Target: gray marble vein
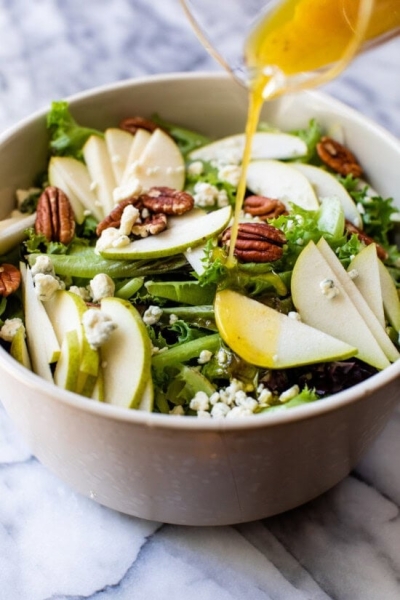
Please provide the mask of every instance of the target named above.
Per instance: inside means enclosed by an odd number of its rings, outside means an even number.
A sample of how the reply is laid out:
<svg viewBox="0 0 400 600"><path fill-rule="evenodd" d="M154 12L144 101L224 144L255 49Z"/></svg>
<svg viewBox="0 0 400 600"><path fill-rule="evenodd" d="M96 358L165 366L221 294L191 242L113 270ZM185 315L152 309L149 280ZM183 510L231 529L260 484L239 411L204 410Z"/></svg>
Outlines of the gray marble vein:
<svg viewBox="0 0 400 600"><path fill-rule="evenodd" d="M212 528L187 528L144 521L113 512L73 492L33 457L0 404L0 600L188 600L398 600L400 596L400 414L399 408L377 441L350 476L332 490L307 505L273 518L234 527ZM105 83L153 73L220 69L195 38L177 0L0 0L0 131L54 100ZM361 55L340 78L325 87L329 92L400 136L400 38L367 54ZM229 46L238 20L231 28L215 24L218 33Z"/></svg>

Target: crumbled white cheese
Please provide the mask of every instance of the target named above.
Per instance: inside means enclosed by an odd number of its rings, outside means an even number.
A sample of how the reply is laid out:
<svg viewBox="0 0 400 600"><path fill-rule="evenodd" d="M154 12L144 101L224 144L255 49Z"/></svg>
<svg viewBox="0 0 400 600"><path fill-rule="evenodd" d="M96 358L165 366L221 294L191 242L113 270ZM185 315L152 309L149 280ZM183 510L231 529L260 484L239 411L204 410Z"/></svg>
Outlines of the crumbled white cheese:
<svg viewBox="0 0 400 600"><path fill-rule="evenodd" d="M197 417L202 418L210 418L211 416L210 412L202 410L201 410L197 412Z"/></svg>
<svg viewBox="0 0 400 600"><path fill-rule="evenodd" d="M35 263L31 268L32 277L39 273L55 276L54 265L50 258L47 255L37 256Z"/></svg>
<svg viewBox="0 0 400 600"><path fill-rule="evenodd" d="M143 320L145 324L149 325L153 325L157 323L160 319L163 313L162 309L158 306L150 305L143 315Z"/></svg>
<svg viewBox="0 0 400 600"><path fill-rule="evenodd" d="M20 318L16 317L17 318L6 319L3 325L0 330L0 338L8 342L12 342L13 339L18 330L22 327L24 330L24 336L25 334L25 328L23 323Z"/></svg>
<svg viewBox="0 0 400 600"><path fill-rule="evenodd" d="M175 314L171 314L169 318L169 324L172 325L177 321L179 320L177 315Z"/></svg>
<svg viewBox="0 0 400 600"><path fill-rule="evenodd" d="M203 350L200 354L197 362L199 363L197 364L205 364L211 360L213 354L211 351L207 350Z"/></svg>
<svg viewBox="0 0 400 600"><path fill-rule="evenodd" d="M130 204L125 207L121 216L120 225L119 230L121 235L128 236L130 235L133 226L136 222L140 216L140 212L139 212L138 208Z"/></svg>
<svg viewBox="0 0 400 600"><path fill-rule="evenodd" d="M86 337L91 347L97 349L103 345L104 343L108 341L112 333L117 327L117 326L108 315L99 309L95 308L90 308L83 314L82 321L83 326Z"/></svg>
<svg viewBox="0 0 400 600"><path fill-rule="evenodd" d="M300 390L298 385L293 385L292 387L280 394L279 399L279 401L283 403L287 402L296 396L300 393Z"/></svg>
<svg viewBox="0 0 400 600"><path fill-rule="evenodd" d="M89 289L86 287L80 287L73 285L71 285L68 291L77 295L81 297L85 302L89 302L91 299L91 295Z"/></svg>
<svg viewBox="0 0 400 600"><path fill-rule="evenodd" d="M196 206L204 208L214 206L217 200L219 192L218 188L215 186L206 182L197 182L194 187L193 194L194 201Z"/></svg>
<svg viewBox="0 0 400 600"><path fill-rule="evenodd" d="M97 253L115 247L122 247L128 245L130 241L129 237L121 234L118 228L110 227L103 230L99 238L96 243L96 247L95 248Z"/></svg>
<svg viewBox="0 0 400 600"><path fill-rule="evenodd" d="M294 320L301 321L301 317L299 313L295 311L289 311L288 316L290 318Z"/></svg>
<svg viewBox="0 0 400 600"><path fill-rule="evenodd" d="M235 406L227 413L226 417L228 418L232 418L247 417L253 415L253 411L251 409L243 407L244 406Z"/></svg>
<svg viewBox="0 0 400 600"><path fill-rule="evenodd" d="M229 198L227 193L226 190L219 190L217 196L217 206L220 208L222 208L228 205L229 203Z"/></svg>
<svg viewBox="0 0 400 600"><path fill-rule="evenodd" d="M351 279L354 279L358 277L359 275L359 273L357 269L350 269L352 270L348 271L348 274Z"/></svg>
<svg viewBox="0 0 400 600"><path fill-rule="evenodd" d="M230 408L225 404L221 402L216 402L212 407L211 412L211 416L215 418L224 417L226 417L230 410Z"/></svg>
<svg viewBox="0 0 400 600"><path fill-rule="evenodd" d="M39 300L43 302L49 301L58 290L62 289L62 285L59 279L58 279L52 275L38 272L33 279L35 288L35 292Z"/></svg>
<svg viewBox="0 0 400 600"><path fill-rule="evenodd" d="M90 293L93 300L93 302L99 302L103 298L110 297L114 297L115 287L114 281L105 273L99 273L90 281L89 286Z"/></svg>
<svg viewBox="0 0 400 600"><path fill-rule="evenodd" d="M220 348L222 349L218 350L217 357L218 364L222 366L226 364L228 360L228 356L227 352L224 349Z"/></svg>
<svg viewBox="0 0 400 600"><path fill-rule="evenodd" d="M195 411L207 411L209 408L209 398L206 393L202 391L198 391L195 395L190 402L190 408Z"/></svg>
<svg viewBox="0 0 400 600"><path fill-rule="evenodd" d="M236 187L238 186L241 174L241 166L234 164L227 164L219 168L218 175L218 179L226 182Z"/></svg>
<svg viewBox="0 0 400 600"><path fill-rule="evenodd" d="M322 294L326 296L328 299L332 299L337 296L340 292L339 288L337 287L332 279L327 278L327 279L322 280L319 285L320 285L320 289Z"/></svg>
<svg viewBox="0 0 400 600"><path fill-rule="evenodd" d="M144 191L138 178L134 178L128 183L114 188L113 193L113 199L116 204L122 200L135 196L134 197L141 195L140 194Z"/></svg>
<svg viewBox="0 0 400 600"><path fill-rule="evenodd" d="M143 219L143 220L149 217L150 216L150 212L147 208L143 208L141 212L141 219Z"/></svg>
<svg viewBox="0 0 400 600"><path fill-rule="evenodd" d="M273 396L271 391L267 388L265 388L263 384L260 384L257 389L258 398L258 402L260 406L267 406L270 402Z"/></svg>
<svg viewBox="0 0 400 600"><path fill-rule="evenodd" d="M360 202L358 202L356 206L358 211L361 214L359 215L364 215L365 213L365 209L364 205Z"/></svg>
<svg viewBox="0 0 400 600"><path fill-rule="evenodd" d="M187 170L189 175L194 176L198 176L202 174L204 170L204 165L202 161L194 161L189 165Z"/></svg>

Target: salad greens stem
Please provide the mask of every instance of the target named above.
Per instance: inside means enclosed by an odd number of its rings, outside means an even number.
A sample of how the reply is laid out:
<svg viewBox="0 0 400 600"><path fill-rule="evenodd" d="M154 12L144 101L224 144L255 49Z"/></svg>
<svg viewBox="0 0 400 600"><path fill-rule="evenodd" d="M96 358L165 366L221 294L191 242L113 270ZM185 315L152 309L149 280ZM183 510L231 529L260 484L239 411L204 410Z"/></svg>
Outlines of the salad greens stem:
<svg viewBox="0 0 400 600"><path fill-rule="evenodd" d="M219 349L221 342L220 334L211 334L176 346L154 356L152 360L153 367L157 370L162 370L166 367L191 360L192 359L198 357L203 350L208 350L214 353Z"/></svg>

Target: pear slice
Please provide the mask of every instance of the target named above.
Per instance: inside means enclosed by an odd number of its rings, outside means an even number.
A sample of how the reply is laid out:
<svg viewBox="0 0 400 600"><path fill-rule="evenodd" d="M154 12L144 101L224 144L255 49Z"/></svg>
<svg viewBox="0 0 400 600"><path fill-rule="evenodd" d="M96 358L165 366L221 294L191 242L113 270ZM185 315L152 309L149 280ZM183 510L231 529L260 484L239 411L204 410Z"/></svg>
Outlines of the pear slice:
<svg viewBox="0 0 400 600"><path fill-rule="evenodd" d="M58 340L61 345L67 332L73 330L77 332L81 350L80 365L80 372L86 375L97 376L99 365L99 355L98 351L91 347L84 333L82 322L82 317L87 308L86 304L82 298L76 294L65 290L59 290L54 294L52 298L45 303L45 309L52 324ZM79 386L82 390L86 377L81 377Z"/></svg>
<svg viewBox="0 0 400 600"><path fill-rule="evenodd" d="M58 168L59 160L64 157L53 157L49 163L48 171L49 183L63 191L66 196L67 196L73 210L75 219L78 224L80 224L84 221L85 215L85 208L80 199L68 184L66 180L62 169ZM83 169L87 168L82 164Z"/></svg>
<svg viewBox="0 0 400 600"><path fill-rule="evenodd" d="M264 159L286 159L295 158L303 156L307 153L307 144L297 136L291 134L268 132L256 132L253 137L251 157L253 160ZM188 158L192 161L199 160L238 164L242 161L245 144L245 134L236 134L213 142L191 152Z"/></svg>
<svg viewBox="0 0 400 600"><path fill-rule="evenodd" d="M400 331L400 301L398 291L394 282L389 272L381 261L378 258L378 263L380 282L384 311L389 322L396 331Z"/></svg>
<svg viewBox="0 0 400 600"><path fill-rule="evenodd" d="M276 369L349 358L357 353L357 349L350 345L275 310L254 300L230 290L223 290L216 294L214 307L217 326L223 340L235 353L248 362L257 366Z"/></svg>
<svg viewBox="0 0 400 600"><path fill-rule="evenodd" d="M80 344L76 330L71 330L66 333L61 346L61 353L54 372L54 383L65 390L72 391L76 391L76 388L79 371L80 357Z"/></svg>
<svg viewBox="0 0 400 600"><path fill-rule="evenodd" d="M357 358L379 369L385 369L390 363L365 321L345 291L335 272L317 247L313 242L309 242L298 257L293 269L291 283L291 289L293 302L303 322L311 326L337 338L358 349ZM331 281L339 293L334 297L324 294L320 284L326 280ZM351 280L345 271L346 276Z"/></svg>
<svg viewBox="0 0 400 600"><path fill-rule="evenodd" d="M25 239L25 230L28 228L33 227L36 217L36 213L34 213L15 220L8 219L4 220L7 224L2 227L0 231L0 254L5 254L20 243Z"/></svg>
<svg viewBox="0 0 400 600"><path fill-rule="evenodd" d="M125 246L118 248L110 248L99 251L104 258L131 260L165 257L179 254L191 247L194 247L203 243L226 228L231 218L231 207L227 206L207 214L203 211L195 209L179 217L171 217L169 221L169 228L157 235L137 240Z"/></svg>
<svg viewBox="0 0 400 600"><path fill-rule="evenodd" d="M147 190L155 186L164 186L179 190L183 189L185 178L185 165L183 157L176 143L170 136L160 129L156 129L152 134L139 159L132 169L133 173L130 177L137 179L144 190ZM126 184L129 185L130 178Z"/></svg>
<svg viewBox="0 0 400 600"><path fill-rule="evenodd" d="M319 204L317 197L312 186L306 176L301 173L291 165L275 160L259 160L250 162L247 173L247 186L251 192L257 195L261 195L280 200L290 211L290 204L295 204L306 210L318 210Z"/></svg>
<svg viewBox="0 0 400 600"><path fill-rule="evenodd" d="M132 134L119 128L109 128L105 130L105 139L109 156L113 170L116 183L118 186L122 180L122 179L126 166L129 154L132 144L134 138Z"/></svg>
<svg viewBox="0 0 400 600"><path fill-rule="evenodd" d="M204 260L206 259L206 251L205 253L206 244L202 244L193 248L188 248L184 253L186 259L196 273L199 277L204 272L205 268Z"/></svg>
<svg viewBox="0 0 400 600"><path fill-rule="evenodd" d="M379 265L379 261L376 250L376 244L371 244L362 249L360 253L356 255L349 265L347 272L355 271L356 275L353 281L383 328L385 327L385 322Z"/></svg>
<svg viewBox="0 0 400 600"><path fill-rule="evenodd" d="M33 371L48 381L53 382L53 376L49 364L58 360L60 353L60 347L50 320L48 317L42 302L38 299L35 292L33 280L30 269L21 261L20 268L22 279L22 295L25 317L25 321L28 349L32 364Z"/></svg>
<svg viewBox="0 0 400 600"><path fill-rule="evenodd" d="M104 375L103 368L100 363L98 374L92 391L91 398L94 400L101 401L99 402L104 402Z"/></svg>
<svg viewBox="0 0 400 600"><path fill-rule="evenodd" d="M108 315L117 326L108 340L101 348L102 361L104 372L104 398L105 402L127 408L138 408L147 386L150 375L151 343L145 326L139 313L128 301L114 297L108 297L101 300L101 310Z"/></svg>
<svg viewBox="0 0 400 600"><path fill-rule="evenodd" d="M138 407L138 410L149 412L153 412L154 402L154 395L153 382L150 375Z"/></svg>
<svg viewBox="0 0 400 600"><path fill-rule="evenodd" d="M13 338L11 343L10 352L11 356L17 360L21 364L30 370L32 370L32 367L28 350L25 337L25 332L23 327L19 327Z"/></svg>
<svg viewBox="0 0 400 600"><path fill-rule="evenodd" d="M306 176L313 187L316 194L319 199L337 197L340 201L344 212L345 218L358 228L362 230L363 224L362 219L355 203L348 192L338 180L330 173L318 167L301 163L293 163L290 165Z"/></svg>
<svg viewBox="0 0 400 600"><path fill-rule="evenodd" d="M85 216L84 211L87 210L91 212L96 219L100 221L104 218L105 213L96 196L92 190L92 182L87 167L80 161L72 157L51 157L49 164L49 180L52 185L55 185L64 191L70 200L75 199L75 202L79 202L81 206L81 219L77 222L82 222Z"/></svg>
<svg viewBox="0 0 400 600"><path fill-rule="evenodd" d="M326 261L334 272L336 277L354 305L385 354L391 362L396 361L400 356L399 352L392 342L384 329L353 281L349 276L334 252L323 237L318 243L317 247Z"/></svg>
<svg viewBox="0 0 400 600"><path fill-rule="evenodd" d="M123 176L119 185L124 184L129 181L129 180L134 174L136 164L143 152L147 144L151 138L151 133L144 129L139 128L132 138L131 135L131 145L129 153L126 162L125 172L124 170Z"/></svg>
<svg viewBox="0 0 400 600"><path fill-rule="evenodd" d="M83 154L94 188L95 193L103 208L104 214L109 214L114 207L113 191L116 186L116 183L112 166L109 156L105 140L96 135L92 135L87 140L83 148Z"/></svg>

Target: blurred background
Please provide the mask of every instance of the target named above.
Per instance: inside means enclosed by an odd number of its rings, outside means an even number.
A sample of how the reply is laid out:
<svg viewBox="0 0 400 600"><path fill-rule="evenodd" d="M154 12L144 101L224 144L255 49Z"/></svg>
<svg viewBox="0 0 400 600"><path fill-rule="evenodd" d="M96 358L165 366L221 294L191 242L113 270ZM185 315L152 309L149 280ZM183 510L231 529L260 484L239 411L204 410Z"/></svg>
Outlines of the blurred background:
<svg viewBox="0 0 400 600"><path fill-rule="evenodd" d="M53 100L93 87L138 76L175 71L217 70L221 68L202 47L186 18L178 0L37 0L0 0L0 131L39 108L45 107ZM348 104L356 107L400 136L400 38L358 58L338 80L326 86L327 91ZM243 0L241 10L235 12L235 19L229 18L230 28L225 23L210 23L219 36L228 37L227 44L235 42L235 33L251 9L252 4Z"/></svg>

